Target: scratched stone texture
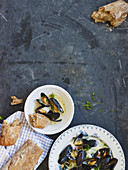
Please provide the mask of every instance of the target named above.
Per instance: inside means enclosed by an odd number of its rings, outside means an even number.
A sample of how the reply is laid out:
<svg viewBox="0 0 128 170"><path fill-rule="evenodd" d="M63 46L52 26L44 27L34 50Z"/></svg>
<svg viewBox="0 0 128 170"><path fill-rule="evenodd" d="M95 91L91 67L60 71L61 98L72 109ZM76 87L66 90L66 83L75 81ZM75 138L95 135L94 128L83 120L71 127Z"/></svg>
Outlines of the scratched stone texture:
<svg viewBox="0 0 128 170"><path fill-rule="evenodd" d="M1 0L0 3L0 97L0 115L7 117L17 110L24 110L24 103L20 105L14 106L9 105L11 101L10 97L14 95L25 100L31 91L40 86L47 84L55 84L61 86L69 92L73 98L75 105L75 114L72 122L69 127L80 124L92 124L100 126L108 130L118 139L124 150L127 163L128 139L128 18L118 27L111 31L107 25L102 23L95 24L90 17L93 11L98 9L99 7L113 1L109 0L90 0L26 0L18 1L20 0ZM85 101L89 101L93 104L93 108L91 110L87 110L83 107ZM48 169L48 156L39 168L44 170ZM61 133L49 137L56 139ZM92 101L92 93L95 93L95 101Z"/></svg>

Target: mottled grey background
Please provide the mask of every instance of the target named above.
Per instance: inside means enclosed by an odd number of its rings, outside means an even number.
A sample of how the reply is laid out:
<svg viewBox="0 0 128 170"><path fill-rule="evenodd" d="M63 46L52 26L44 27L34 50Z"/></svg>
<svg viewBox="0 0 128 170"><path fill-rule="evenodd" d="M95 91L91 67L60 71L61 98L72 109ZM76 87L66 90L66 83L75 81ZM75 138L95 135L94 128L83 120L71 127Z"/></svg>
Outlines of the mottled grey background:
<svg viewBox="0 0 128 170"><path fill-rule="evenodd" d="M0 97L0 115L6 117L18 110L23 110L24 106L24 103L16 106L10 106L11 96L15 95L25 101L31 91L40 86L47 84L55 84L61 86L69 92L73 98L75 105L75 114L72 122L69 127L80 124L94 124L103 127L112 133L118 140L122 146L127 160L128 142L128 19L120 26L111 31L107 25L102 23L95 24L90 17L93 11L99 7L113 1L109 0L59 0L9 0L11 1L1 0L0 3ZM94 107L89 111L82 107L85 103L85 101L89 101L93 103ZM48 156L39 168L44 170L48 169ZM92 102L91 95L94 91L96 102ZM51 138L56 139L59 134L51 136ZM101 98L97 97L101 94Z"/></svg>

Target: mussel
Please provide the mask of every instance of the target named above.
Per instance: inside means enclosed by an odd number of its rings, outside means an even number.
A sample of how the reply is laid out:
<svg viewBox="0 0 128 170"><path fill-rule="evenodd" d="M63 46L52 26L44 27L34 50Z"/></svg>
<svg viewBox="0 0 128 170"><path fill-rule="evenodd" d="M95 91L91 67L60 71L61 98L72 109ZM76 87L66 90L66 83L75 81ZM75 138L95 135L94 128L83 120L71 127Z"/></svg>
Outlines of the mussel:
<svg viewBox="0 0 128 170"><path fill-rule="evenodd" d="M63 113L64 113L64 111L62 107L59 103L55 98L50 98L50 102L51 108L54 112L58 112L59 111Z"/></svg>
<svg viewBox="0 0 128 170"><path fill-rule="evenodd" d="M35 109L36 114L37 113L42 113L46 114L47 112L43 109L42 108L44 107L41 106Z"/></svg>
<svg viewBox="0 0 128 170"><path fill-rule="evenodd" d="M40 113L43 115L49 118L51 121L58 122L62 121L62 119L58 119L59 115L60 117L59 113L55 113L51 111L50 110L47 114L45 113ZM55 114L56 114L56 115L55 116Z"/></svg>
<svg viewBox="0 0 128 170"><path fill-rule="evenodd" d="M86 152L82 150L81 149L78 153L77 157L76 158L76 165L79 166L80 165L85 161L86 157Z"/></svg>
<svg viewBox="0 0 128 170"><path fill-rule="evenodd" d="M64 147L64 151L63 149L61 153L60 153L58 162L59 164L63 164L67 161L68 161L69 158L68 157L71 153L73 149L71 145L67 145L65 149Z"/></svg>
<svg viewBox="0 0 128 170"><path fill-rule="evenodd" d="M75 146L82 146L83 145L83 141L82 136L83 138L83 133L80 134L74 138L73 137L73 142Z"/></svg>
<svg viewBox="0 0 128 170"><path fill-rule="evenodd" d="M57 122L62 120L63 119L56 120L60 117L60 113L56 112L58 113L54 113L54 112L50 110L47 114L47 116L51 119L49 120L56 121Z"/></svg>
<svg viewBox="0 0 128 170"><path fill-rule="evenodd" d="M50 101L49 98L44 94L46 93L41 93L41 100L43 104L47 107L51 106L50 105Z"/></svg>
<svg viewBox="0 0 128 170"><path fill-rule="evenodd" d="M96 147L97 145L97 141L92 139L88 140L87 139L83 139L83 145L86 145L84 146L89 145L90 149L92 147Z"/></svg>
<svg viewBox="0 0 128 170"><path fill-rule="evenodd" d="M103 170L105 166L106 165L107 165L111 158L112 157L108 155L104 157L100 160L98 165L100 166L101 170Z"/></svg>
<svg viewBox="0 0 128 170"><path fill-rule="evenodd" d="M94 155L94 157L101 159L101 158L106 156L109 155L111 156L111 152L109 148L101 148L103 149L99 149Z"/></svg>
<svg viewBox="0 0 128 170"><path fill-rule="evenodd" d="M108 170L113 170L116 165L118 161L116 158L114 158L110 159L110 160L104 167L105 170L110 169Z"/></svg>

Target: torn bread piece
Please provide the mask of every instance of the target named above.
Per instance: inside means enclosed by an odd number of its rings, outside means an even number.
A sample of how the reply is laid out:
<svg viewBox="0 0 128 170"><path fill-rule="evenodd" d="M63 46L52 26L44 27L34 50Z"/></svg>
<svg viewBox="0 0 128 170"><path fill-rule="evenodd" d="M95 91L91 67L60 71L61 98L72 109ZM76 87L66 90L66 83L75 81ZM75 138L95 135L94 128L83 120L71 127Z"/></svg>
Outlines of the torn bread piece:
<svg viewBox="0 0 128 170"><path fill-rule="evenodd" d="M46 126L50 124L50 119L47 117L38 113L32 113L34 114L29 114L29 120L32 126L38 128L45 128Z"/></svg>
<svg viewBox="0 0 128 170"><path fill-rule="evenodd" d="M20 147L20 148L13 156L4 166L2 169L3 170L33 170L39 159L39 158L43 152L43 149L38 146L37 144L33 143L33 141L29 139Z"/></svg>
<svg viewBox="0 0 128 170"><path fill-rule="evenodd" d="M11 104L11 105L15 105L20 104L23 102L23 99L19 99L15 96L11 96L12 101Z"/></svg>
<svg viewBox="0 0 128 170"><path fill-rule="evenodd" d="M103 6L98 9L98 11L94 11L92 15L91 16L95 21L95 23L100 22L104 22L109 21L114 28L118 26L126 19L128 11L128 3L124 2L126 1L119 0L119 1L114 2L107 5Z"/></svg>
<svg viewBox="0 0 128 170"><path fill-rule="evenodd" d="M1 145L3 146L7 146L14 145L20 135L22 127L22 122L18 119L17 119L11 124L10 124L4 120L1 128L0 144Z"/></svg>

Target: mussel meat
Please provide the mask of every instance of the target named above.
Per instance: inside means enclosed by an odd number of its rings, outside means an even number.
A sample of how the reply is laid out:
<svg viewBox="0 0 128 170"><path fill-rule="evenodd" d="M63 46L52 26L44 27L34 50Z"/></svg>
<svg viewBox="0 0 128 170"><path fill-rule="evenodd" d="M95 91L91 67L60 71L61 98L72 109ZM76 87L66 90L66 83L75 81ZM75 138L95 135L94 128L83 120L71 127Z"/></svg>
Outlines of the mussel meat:
<svg viewBox="0 0 128 170"><path fill-rule="evenodd" d="M59 111L63 113L64 113L64 111L62 107L59 103L55 98L50 98L50 102L51 108L54 112L58 112Z"/></svg>
<svg viewBox="0 0 128 170"><path fill-rule="evenodd" d="M98 165L98 163L99 159L97 158L88 158L90 159L86 159L85 162L88 166L92 168L96 168Z"/></svg>
<svg viewBox="0 0 128 170"><path fill-rule="evenodd" d="M41 100L43 104L47 107L51 106L50 105L50 101L48 97L43 93L41 93Z"/></svg>
<svg viewBox="0 0 128 170"><path fill-rule="evenodd" d="M79 166L80 165L85 161L86 157L86 152L82 150L81 149L78 153L77 157L76 158L76 165Z"/></svg>
<svg viewBox="0 0 128 170"><path fill-rule="evenodd" d="M44 108L41 106L35 109L36 114L37 113L41 113L39 114L43 113L46 114L47 112L41 108Z"/></svg>
<svg viewBox="0 0 128 170"><path fill-rule="evenodd" d="M68 157L71 153L73 149L71 145L67 145L65 149L64 147L64 151L63 149L61 153L60 152L58 163L60 164L64 164L67 160L68 162Z"/></svg>

